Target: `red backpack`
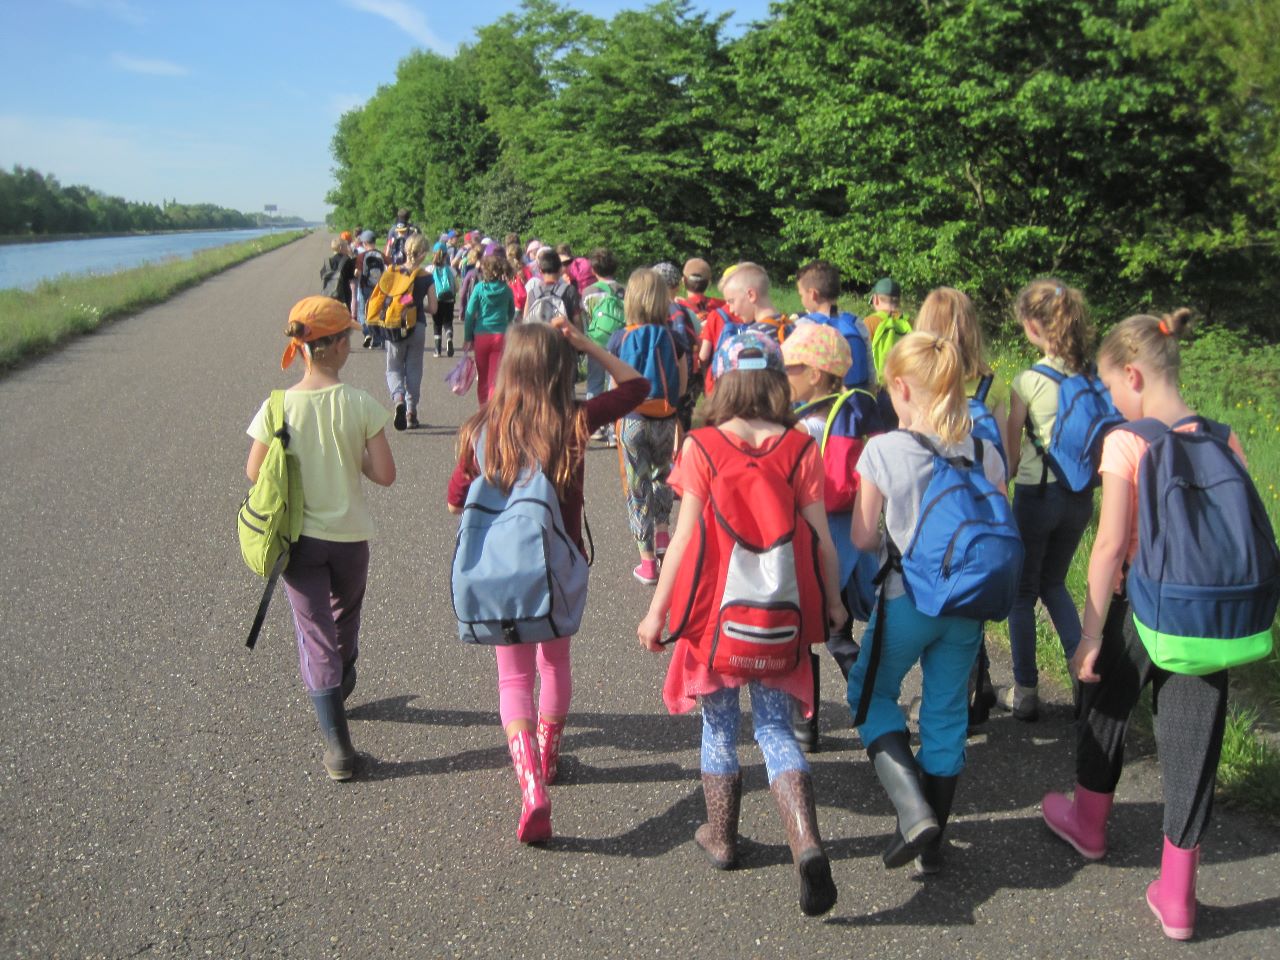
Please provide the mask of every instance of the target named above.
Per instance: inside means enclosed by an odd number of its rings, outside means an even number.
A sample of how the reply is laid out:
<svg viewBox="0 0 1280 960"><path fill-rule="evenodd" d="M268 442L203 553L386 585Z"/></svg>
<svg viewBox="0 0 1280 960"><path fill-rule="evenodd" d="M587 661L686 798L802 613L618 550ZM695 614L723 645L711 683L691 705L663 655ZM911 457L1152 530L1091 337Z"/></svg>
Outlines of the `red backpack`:
<svg viewBox="0 0 1280 960"><path fill-rule="evenodd" d="M794 483L803 456L813 440L805 433L790 429L762 448L745 450L732 443L717 427L694 430L689 436L709 462L711 477L709 496L685 561L678 570L669 612L672 636L686 638L698 660L722 675L753 679L783 675L795 668L809 646L824 643L827 637L825 592L821 581L817 534L800 514Z"/></svg>

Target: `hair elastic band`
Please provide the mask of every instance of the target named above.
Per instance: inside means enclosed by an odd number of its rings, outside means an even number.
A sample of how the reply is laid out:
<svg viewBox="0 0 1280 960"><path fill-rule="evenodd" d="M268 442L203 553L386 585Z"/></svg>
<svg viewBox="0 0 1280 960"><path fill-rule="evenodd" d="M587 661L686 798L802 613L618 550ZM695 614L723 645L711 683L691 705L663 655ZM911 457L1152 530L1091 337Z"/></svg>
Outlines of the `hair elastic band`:
<svg viewBox="0 0 1280 960"><path fill-rule="evenodd" d="M1158 329L1160 333L1166 336L1172 336L1172 331L1168 326L1166 320L1161 319L1158 324Z"/></svg>
<svg viewBox="0 0 1280 960"><path fill-rule="evenodd" d="M1054 291L1055 297L1060 297L1064 295L1064 290L1062 286L1055 286Z"/></svg>

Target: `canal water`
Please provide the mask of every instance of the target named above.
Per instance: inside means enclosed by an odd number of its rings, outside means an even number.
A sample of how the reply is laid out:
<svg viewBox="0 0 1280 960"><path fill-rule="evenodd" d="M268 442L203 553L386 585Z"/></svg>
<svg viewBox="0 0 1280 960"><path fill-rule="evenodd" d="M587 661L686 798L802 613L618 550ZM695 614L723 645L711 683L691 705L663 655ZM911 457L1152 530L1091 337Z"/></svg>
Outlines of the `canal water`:
<svg viewBox="0 0 1280 960"><path fill-rule="evenodd" d="M69 240L22 244L0 245L0 288L34 288L41 280L64 274L109 273L156 261L187 258L196 251L257 237L272 232L268 229L218 230Z"/></svg>

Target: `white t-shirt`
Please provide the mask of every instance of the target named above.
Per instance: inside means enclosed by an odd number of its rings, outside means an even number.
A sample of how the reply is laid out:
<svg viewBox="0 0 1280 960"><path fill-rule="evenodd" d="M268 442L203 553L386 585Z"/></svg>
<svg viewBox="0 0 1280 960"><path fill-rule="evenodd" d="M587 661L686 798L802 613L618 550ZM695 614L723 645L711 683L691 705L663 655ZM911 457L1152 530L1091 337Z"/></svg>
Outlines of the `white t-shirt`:
<svg viewBox="0 0 1280 960"><path fill-rule="evenodd" d="M874 485L884 496L884 522L887 533L900 550L907 551L914 534L924 493L932 477L933 454L922 447L908 431L897 430L870 439L859 459L858 469L862 482ZM1005 472L1001 458L988 444L983 444L983 470L988 480L999 490L1006 490ZM925 435L943 456L974 457L974 442L970 437L955 445L944 445L937 436ZM886 599L893 599L905 593L900 574L894 571L885 581ZM879 560L882 565L887 557L887 543L881 546Z"/></svg>

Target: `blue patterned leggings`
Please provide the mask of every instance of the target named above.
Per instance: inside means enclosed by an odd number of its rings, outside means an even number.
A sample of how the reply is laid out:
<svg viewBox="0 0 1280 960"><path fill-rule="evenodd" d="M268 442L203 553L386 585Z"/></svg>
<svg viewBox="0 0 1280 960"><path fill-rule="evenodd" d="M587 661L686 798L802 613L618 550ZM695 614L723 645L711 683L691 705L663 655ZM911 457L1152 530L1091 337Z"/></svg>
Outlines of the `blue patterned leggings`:
<svg viewBox="0 0 1280 960"><path fill-rule="evenodd" d="M780 774L795 770L808 772L809 767L795 739L792 726L793 700L789 694L754 681L748 684L751 702L754 736L762 751L770 784ZM741 721L738 688L725 688L700 698L703 720L701 767L703 774L730 775L739 771L737 743Z"/></svg>

